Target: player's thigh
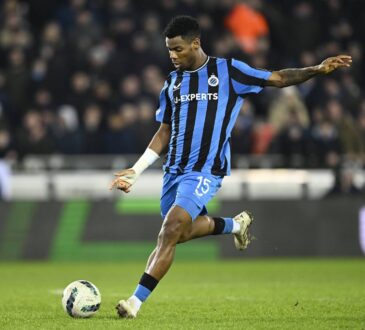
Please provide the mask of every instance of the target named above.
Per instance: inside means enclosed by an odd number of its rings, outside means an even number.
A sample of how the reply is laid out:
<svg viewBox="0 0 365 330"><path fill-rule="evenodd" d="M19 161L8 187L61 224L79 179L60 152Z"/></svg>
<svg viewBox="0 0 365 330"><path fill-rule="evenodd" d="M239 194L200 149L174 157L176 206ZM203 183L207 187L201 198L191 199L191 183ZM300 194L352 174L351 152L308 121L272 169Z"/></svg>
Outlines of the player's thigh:
<svg viewBox="0 0 365 330"><path fill-rule="evenodd" d="M221 186L222 177L216 176L210 174L195 172L190 172L192 173L185 174L178 186L176 195L175 204L186 210L190 215L192 220L195 220L204 208L209 201L213 198Z"/></svg>
<svg viewBox="0 0 365 330"><path fill-rule="evenodd" d="M178 183L178 176L166 173L165 172L163 179L163 184L160 201L160 210L162 218L165 219L166 215L173 205L175 201L177 191Z"/></svg>

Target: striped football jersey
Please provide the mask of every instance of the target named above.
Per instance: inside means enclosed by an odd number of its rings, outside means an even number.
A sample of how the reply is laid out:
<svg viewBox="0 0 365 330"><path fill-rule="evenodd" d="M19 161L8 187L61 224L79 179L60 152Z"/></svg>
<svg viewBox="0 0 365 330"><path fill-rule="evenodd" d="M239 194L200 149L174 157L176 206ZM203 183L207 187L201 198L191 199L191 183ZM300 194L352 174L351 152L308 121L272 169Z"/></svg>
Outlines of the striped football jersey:
<svg viewBox="0 0 365 330"><path fill-rule="evenodd" d="M230 174L230 139L232 130L245 97L253 93L259 93L262 89L271 72L253 68L240 60L208 57L206 62L199 68L193 71L181 71L177 70L170 73L161 91L159 101L159 107L156 113L156 121L171 125L171 136L166 157L163 168L167 173L186 173L193 171L225 176Z"/></svg>

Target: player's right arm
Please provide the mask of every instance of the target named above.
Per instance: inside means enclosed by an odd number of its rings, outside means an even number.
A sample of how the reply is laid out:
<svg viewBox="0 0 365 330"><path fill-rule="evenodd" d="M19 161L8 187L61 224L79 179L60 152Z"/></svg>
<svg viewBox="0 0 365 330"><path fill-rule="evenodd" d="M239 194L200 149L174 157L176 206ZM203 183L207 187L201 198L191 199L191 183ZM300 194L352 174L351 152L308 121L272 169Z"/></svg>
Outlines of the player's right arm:
<svg viewBox="0 0 365 330"><path fill-rule="evenodd" d="M114 174L116 177L110 185L110 189L116 188L125 192L129 193L133 184L135 183L141 173L156 161L160 156L166 150L170 140L171 130L170 125L162 122L158 130L155 134L147 148L143 154L131 168L120 171Z"/></svg>
<svg viewBox="0 0 365 330"><path fill-rule="evenodd" d="M169 77L165 82L160 94L159 101L159 106L156 112L156 120L161 123L160 127L153 137L147 148L143 154L133 166L132 168L126 169L115 173L116 178L112 182L110 185L110 189L116 188L125 192L129 193L133 184L134 184L141 173L159 158L162 153L166 150L170 140L171 132L171 122L172 108L170 96L168 91L171 83L171 77Z"/></svg>
<svg viewBox="0 0 365 330"><path fill-rule="evenodd" d="M162 122L158 130L155 134L150 143L147 147L153 150L159 155L163 154L166 150L170 140L171 132L171 127L170 125Z"/></svg>

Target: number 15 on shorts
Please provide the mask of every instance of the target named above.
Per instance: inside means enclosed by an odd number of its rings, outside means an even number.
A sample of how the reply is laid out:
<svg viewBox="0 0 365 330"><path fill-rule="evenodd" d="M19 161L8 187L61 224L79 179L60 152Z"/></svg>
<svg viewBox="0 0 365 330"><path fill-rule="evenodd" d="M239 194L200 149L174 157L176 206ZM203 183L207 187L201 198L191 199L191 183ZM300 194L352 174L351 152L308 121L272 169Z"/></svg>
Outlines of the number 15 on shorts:
<svg viewBox="0 0 365 330"><path fill-rule="evenodd" d="M198 179L198 183L196 188L195 190L195 194L200 197L208 193L210 188L209 184L211 183L211 180L208 179L203 177L204 176L198 176L197 179Z"/></svg>

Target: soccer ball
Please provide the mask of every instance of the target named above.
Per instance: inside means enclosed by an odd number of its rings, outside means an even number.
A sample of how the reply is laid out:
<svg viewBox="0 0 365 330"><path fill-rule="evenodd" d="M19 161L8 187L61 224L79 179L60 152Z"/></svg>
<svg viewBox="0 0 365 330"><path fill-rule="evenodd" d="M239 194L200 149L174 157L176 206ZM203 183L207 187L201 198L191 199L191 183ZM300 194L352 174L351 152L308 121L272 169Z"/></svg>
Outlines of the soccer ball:
<svg viewBox="0 0 365 330"><path fill-rule="evenodd" d="M62 299L62 305L65 311L72 317L86 318L91 316L95 314L98 310L100 306L101 301L101 297L100 293L98 289L95 285L88 281L84 280L79 280L71 283L64 289Z"/></svg>

